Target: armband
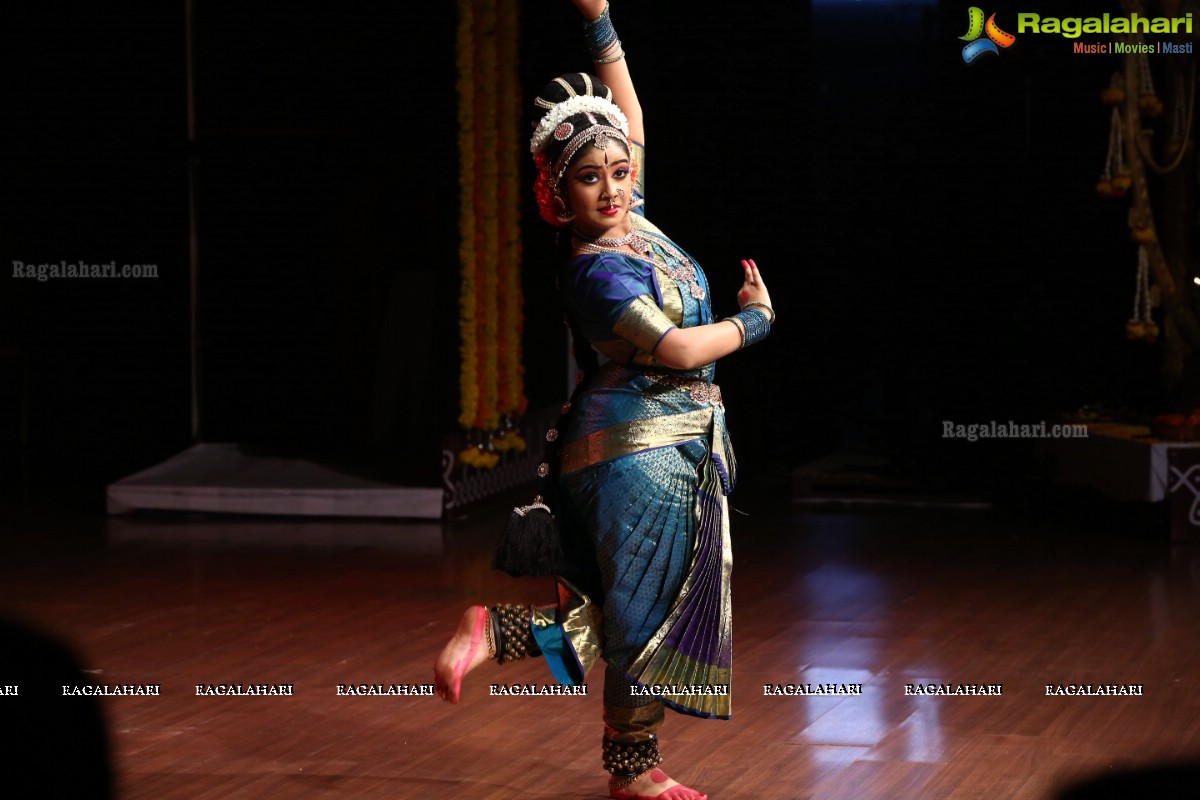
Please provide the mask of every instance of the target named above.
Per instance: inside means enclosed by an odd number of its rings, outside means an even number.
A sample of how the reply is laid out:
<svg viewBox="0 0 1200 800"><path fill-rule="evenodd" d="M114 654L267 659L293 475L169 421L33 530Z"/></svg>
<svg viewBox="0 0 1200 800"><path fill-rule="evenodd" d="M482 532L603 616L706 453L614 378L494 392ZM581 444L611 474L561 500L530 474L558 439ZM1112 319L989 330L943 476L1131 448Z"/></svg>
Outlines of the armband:
<svg viewBox="0 0 1200 800"><path fill-rule="evenodd" d="M771 323L771 317L761 308L748 304L746 308L725 319L736 325L741 334L741 350L766 338L770 331Z"/></svg>
<svg viewBox="0 0 1200 800"><path fill-rule="evenodd" d="M649 296L643 295L631 301L613 326L613 331L645 353L652 354L667 332L677 327L654 302Z"/></svg>
<svg viewBox="0 0 1200 800"><path fill-rule="evenodd" d="M611 52L615 46L620 52L621 44L613 26L609 13L609 5L606 1L604 10L598 19L584 23L584 30L585 46L590 56L598 63L613 63L624 56L622 50L619 57L613 56L608 59L604 58L605 54Z"/></svg>

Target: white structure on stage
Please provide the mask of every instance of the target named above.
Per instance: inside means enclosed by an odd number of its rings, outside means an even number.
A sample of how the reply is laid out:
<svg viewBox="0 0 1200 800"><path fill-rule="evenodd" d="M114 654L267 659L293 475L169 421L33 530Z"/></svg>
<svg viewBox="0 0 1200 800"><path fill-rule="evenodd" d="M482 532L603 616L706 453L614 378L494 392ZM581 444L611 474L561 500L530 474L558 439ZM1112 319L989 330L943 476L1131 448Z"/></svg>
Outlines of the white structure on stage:
<svg viewBox="0 0 1200 800"><path fill-rule="evenodd" d="M120 480L107 486L107 509L110 514L128 513L140 509L282 515L377 517L441 519L443 511L444 489L436 487L405 487L374 480L348 470L299 458L249 454L235 444L199 443L160 464Z"/></svg>

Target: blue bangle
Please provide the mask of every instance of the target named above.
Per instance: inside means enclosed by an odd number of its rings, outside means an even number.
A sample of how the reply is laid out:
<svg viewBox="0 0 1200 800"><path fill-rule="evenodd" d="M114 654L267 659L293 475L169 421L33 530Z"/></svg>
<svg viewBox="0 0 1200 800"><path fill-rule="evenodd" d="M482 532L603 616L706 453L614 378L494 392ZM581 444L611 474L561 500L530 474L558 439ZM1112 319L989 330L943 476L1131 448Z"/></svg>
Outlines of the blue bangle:
<svg viewBox="0 0 1200 800"><path fill-rule="evenodd" d="M759 342L766 338L770 331L771 323L769 316L764 311L757 307L748 307L726 319L735 322L742 335L742 349Z"/></svg>
<svg viewBox="0 0 1200 800"><path fill-rule="evenodd" d="M600 17L593 21L584 23L585 45L589 54L597 59L619 42L618 37L612 24L609 14L609 6L606 1L605 8Z"/></svg>

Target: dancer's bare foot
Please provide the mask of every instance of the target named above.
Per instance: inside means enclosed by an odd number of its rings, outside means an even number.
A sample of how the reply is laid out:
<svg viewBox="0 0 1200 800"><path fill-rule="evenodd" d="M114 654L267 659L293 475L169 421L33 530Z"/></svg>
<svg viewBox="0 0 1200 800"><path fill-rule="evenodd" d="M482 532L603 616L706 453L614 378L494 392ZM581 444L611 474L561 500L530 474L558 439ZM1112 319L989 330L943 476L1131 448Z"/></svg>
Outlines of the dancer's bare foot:
<svg viewBox="0 0 1200 800"><path fill-rule="evenodd" d="M485 640L485 625L490 624L489 614L483 606L472 606L466 610L455 633L440 653L435 664L435 690L443 700L457 704L459 700L462 678L474 668L488 659L489 655Z"/></svg>
<svg viewBox="0 0 1200 800"><path fill-rule="evenodd" d="M619 800L649 800L653 798L660 800L707 800L707 795L678 783L665 774L662 770L656 768L638 777L631 783L621 789L615 789L610 784L610 796Z"/></svg>

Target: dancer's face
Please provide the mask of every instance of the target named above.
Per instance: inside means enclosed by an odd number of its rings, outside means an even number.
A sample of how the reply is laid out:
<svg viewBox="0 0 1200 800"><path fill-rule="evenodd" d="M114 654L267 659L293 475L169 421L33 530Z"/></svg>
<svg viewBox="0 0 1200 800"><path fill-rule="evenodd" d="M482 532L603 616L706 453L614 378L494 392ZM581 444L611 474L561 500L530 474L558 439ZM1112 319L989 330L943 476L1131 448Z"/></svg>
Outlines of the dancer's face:
<svg viewBox="0 0 1200 800"><path fill-rule="evenodd" d="M611 142L602 150L592 145L582 149L564 176L564 200L575 215L573 226L578 233L591 237L607 237L624 233L628 228L626 220L632 195L631 160L621 145Z"/></svg>

